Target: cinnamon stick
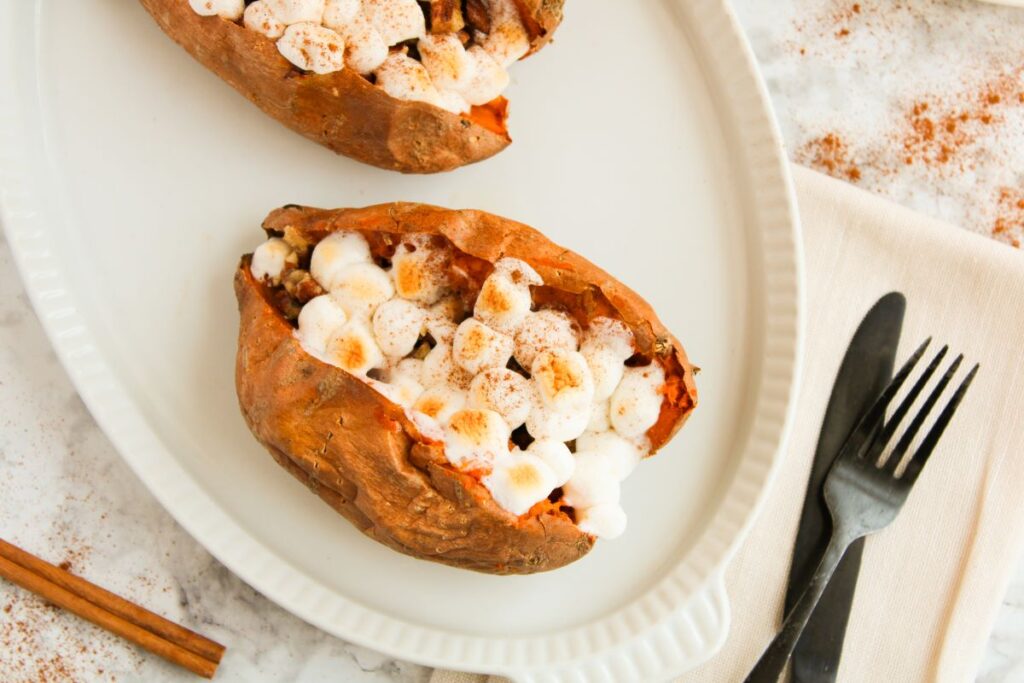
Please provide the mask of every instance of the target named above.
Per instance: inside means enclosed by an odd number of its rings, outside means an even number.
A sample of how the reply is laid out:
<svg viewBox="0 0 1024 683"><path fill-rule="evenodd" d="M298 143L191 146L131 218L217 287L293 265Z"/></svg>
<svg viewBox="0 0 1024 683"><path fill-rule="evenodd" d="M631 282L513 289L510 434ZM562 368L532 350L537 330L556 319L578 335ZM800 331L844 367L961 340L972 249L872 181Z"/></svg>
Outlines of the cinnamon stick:
<svg viewBox="0 0 1024 683"><path fill-rule="evenodd" d="M206 678L212 678L224 651L223 646L123 599L87 581L26 552L0 539L0 575L18 585L39 595L48 601L122 637L145 649Z"/></svg>

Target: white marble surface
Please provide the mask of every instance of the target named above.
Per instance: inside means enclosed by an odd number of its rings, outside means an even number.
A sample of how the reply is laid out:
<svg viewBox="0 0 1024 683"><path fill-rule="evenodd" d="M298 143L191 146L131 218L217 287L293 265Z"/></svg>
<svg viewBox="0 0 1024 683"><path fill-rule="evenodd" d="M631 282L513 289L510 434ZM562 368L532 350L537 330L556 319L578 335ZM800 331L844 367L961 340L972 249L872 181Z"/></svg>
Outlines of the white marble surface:
<svg viewBox="0 0 1024 683"><path fill-rule="evenodd" d="M792 157L920 210L1012 244L1024 235L1024 11L940 0L865 0L858 3L821 0L736 0L737 9L763 66ZM237 580L185 534L152 499L96 427L54 357L18 283L6 244L0 245L0 535L57 563L67 561L73 570L230 646L217 680L232 681L425 681L430 672L333 639L290 616ZM0 581L0 679L11 683L62 680L171 681L190 677ZM986 683L1024 681L1024 566L1004 602L977 679Z"/></svg>

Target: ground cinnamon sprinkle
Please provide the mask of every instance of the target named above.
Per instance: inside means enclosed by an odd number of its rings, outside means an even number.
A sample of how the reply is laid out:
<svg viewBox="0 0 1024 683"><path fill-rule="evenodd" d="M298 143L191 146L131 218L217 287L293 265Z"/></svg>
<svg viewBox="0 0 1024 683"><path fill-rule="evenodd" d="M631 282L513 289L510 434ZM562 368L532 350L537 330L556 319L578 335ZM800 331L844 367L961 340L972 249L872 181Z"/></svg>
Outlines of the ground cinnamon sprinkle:
<svg viewBox="0 0 1024 683"><path fill-rule="evenodd" d="M997 216L992 227L992 234L998 239L1019 248L1021 244L1020 237L1024 232L1024 188L1018 189L1004 187L999 189Z"/></svg>
<svg viewBox="0 0 1024 683"><path fill-rule="evenodd" d="M862 174L858 166L849 159L849 148L837 133L831 132L823 136L810 140L797 153L797 157L830 175L856 182L860 180Z"/></svg>

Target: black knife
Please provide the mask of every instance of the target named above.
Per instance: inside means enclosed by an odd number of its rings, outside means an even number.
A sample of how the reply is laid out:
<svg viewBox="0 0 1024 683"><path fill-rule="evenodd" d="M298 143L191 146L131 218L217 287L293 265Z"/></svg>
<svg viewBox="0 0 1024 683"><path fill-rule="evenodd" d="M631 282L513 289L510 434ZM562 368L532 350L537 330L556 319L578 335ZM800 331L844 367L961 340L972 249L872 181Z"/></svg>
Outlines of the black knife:
<svg viewBox="0 0 1024 683"><path fill-rule="evenodd" d="M907 301L901 293L893 292L881 298L866 315L853 337L840 367L826 411L814 458L796 541L785 601L785 611L787 615L800 597L827 545L831 527L831 519L822 495L823 482L839 450L860 417L891 379ZM792 656L792 682L797 683L828 683L835 682L864 543L862 539L849 548L825 590Z"/></svg>

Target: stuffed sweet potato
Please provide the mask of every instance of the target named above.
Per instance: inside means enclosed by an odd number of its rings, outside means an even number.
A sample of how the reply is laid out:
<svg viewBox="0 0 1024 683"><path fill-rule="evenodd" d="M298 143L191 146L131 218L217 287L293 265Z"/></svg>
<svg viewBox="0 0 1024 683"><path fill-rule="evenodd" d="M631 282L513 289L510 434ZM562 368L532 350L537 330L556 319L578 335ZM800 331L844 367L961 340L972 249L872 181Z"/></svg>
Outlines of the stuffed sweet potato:
<svg viewBox="0 0 1024 683"><path fill-rule="evenodd" d="M279 122L334 151L372 165L408 173L429 173L449 170L490 157L511 143L506 124L507 102L501 94L510 80L506 68L547 43L562 17L562 0L256 0L140 0L164 31L194 57Z"/></svg>
<svg viewBox="0 0 1024 683"><path fill-rule="evenodd" d="M682 347L639 296L590 263L524 225L479 211L454 211L418 204L389 204L360 209L329 210L292 206L273 211L263 223L269 239L242 260L234 278L241 318L236 371L237 394L247 425L276 460L367 535L408 555L490 573L530 573L557 568L584 556L598 537L622 534L626 520L619 503L619 485L641 459L660 449L680 427L697 403L692 369Z"/></svg>

